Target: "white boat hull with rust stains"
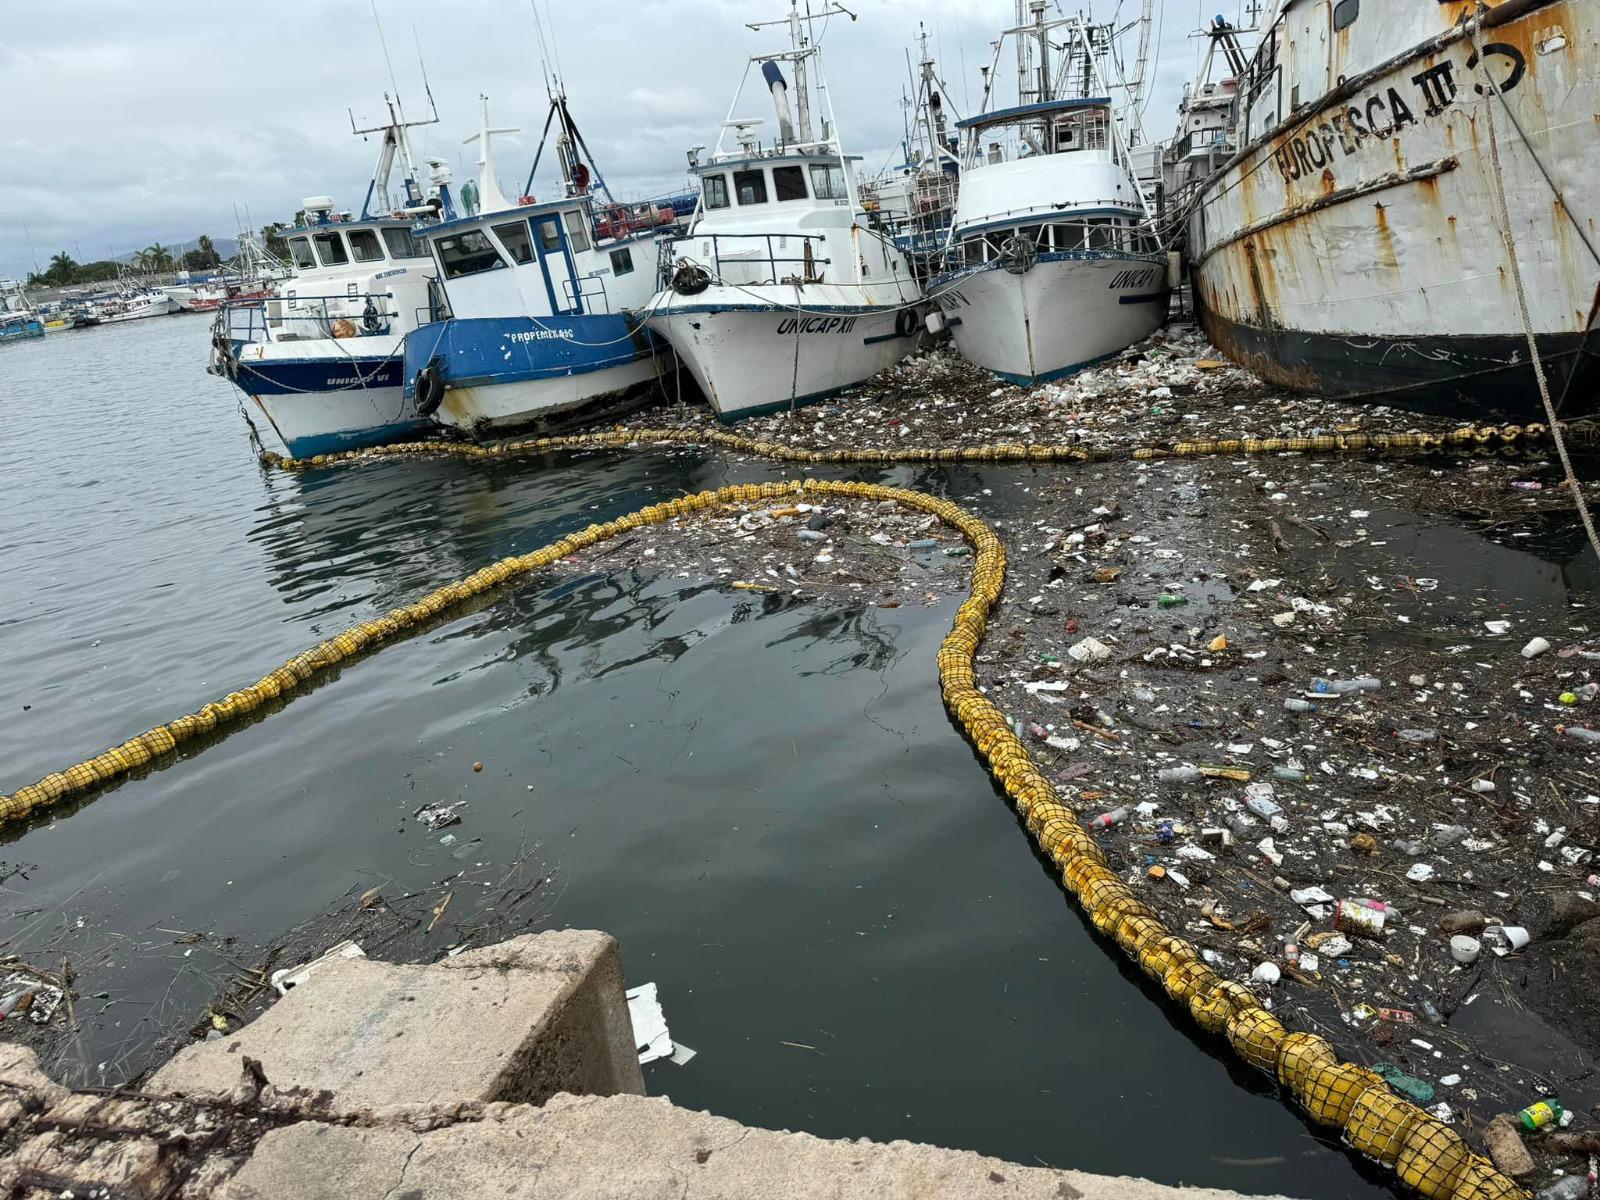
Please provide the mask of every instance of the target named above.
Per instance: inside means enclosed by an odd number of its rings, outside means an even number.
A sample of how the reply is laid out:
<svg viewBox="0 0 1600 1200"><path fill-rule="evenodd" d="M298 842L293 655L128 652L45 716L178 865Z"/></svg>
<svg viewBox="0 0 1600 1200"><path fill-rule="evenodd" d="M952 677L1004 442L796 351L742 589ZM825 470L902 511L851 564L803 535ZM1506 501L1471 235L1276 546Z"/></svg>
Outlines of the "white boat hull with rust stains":
<svg viewBox="0 0 1600 1200"><path fill-rule="evenodd" d="M1594 405L1600 370L1600 260L1600 57L1600 5L1588 0L1506 0L1489 11L1475 42L1467 0L1370 9L1288 0L1241 84L1240 152L1202 187L1186 218L1188 256L1198 312L1209 337L1231 357L1278 385L1453 413L1533 416L1543 412L1498 213L1497 190L1502 184L1533 329L1563 416ZM1501 170L1495 171L1489 132L1491 104ZM1333 10L1358 14L1342 29L1332 30ZM1558 204L1546 171L1566 198Z"/></svg>

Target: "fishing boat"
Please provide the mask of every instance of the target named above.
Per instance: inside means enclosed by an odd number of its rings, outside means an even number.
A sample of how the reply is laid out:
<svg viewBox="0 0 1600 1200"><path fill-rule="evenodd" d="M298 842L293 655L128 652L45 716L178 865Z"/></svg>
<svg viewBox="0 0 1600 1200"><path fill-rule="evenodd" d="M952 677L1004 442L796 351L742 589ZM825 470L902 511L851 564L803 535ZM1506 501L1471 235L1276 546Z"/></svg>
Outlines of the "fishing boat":
<svg viewBox="0 0 1600 1200"><path fill-rule="evenodd" d="M493 169L492 138L515 130L489 128L487 99L482 100L479 146L479 178L474 195L463 185L462 215L447 190L445 220L417 231L419 241L433 256L444 303L436 319L421 325L405 339L405 387L419 414L477 436L545 423L565 414L627 404L641 396L671 364L657 361L667 348L634 313L646 306L655 290L656 240L675 216L673 209L615 203L570 114L564 88L552 87L545 134L557 127L555 150L562 177L560 198L538 203L531 190L546 140L542 139L522 197L515 204L502 194Z"/></svg>
<svg viewBox="0 0 1600 1200"><path fill-rule="evenodd" d="M0 342L17 341L45 336L45 326L39 314L32 308L23 292L21 284L11 280L0 280Z"/></svg>
<svg viewBox="0 0 1600 1200"><path fill-rule="evenodd" d="M177 304L159 290L130 286L110 297L97 300L92 306L95 325L108 325L168 315L179 311Z"/></svg>
<svg viewBox="0 0 1600 1200"><path fill-rule="evenodd" d="M411 235L418 219L434 219L437 209L424 193L407 141L406 129L438 120L405 122L387 96L389 123L354 133L382 133L381 148L359 219L336 210L331 196L310 197L303 203L303 219L284 234L294 271L266 301L224 302L214 322L210 371L229 379L251 399L292 454L300 457L398 440L432 427L403 393L403 339L432 309L432 269L426 251ZM392 197L388 186L397 161L403 174L399 193Z"/></svg>
<svg viewBox="0 0 1600 1200"><path fill-rule="evenodd" d="M760 70L776 108L777 136L764 146L758 138L760 119L729 117L707 162L690 161L702 195L687 236L666 244L661 262L660 290L650 303L646 324L669 342L719 416L729 420L818 400L858 384L913 351L923 328L921 289L906 255L891 237L871 226L856 184L855 158L845 154L809 24L839 11L832 6L803 16L796 2L789 17L790 51L752 57L733 101L736 109L752 67ZM807 77L814 74L828 102L827 117L813 133ZM796 102L791 116L784 65L794 73Z"/></svg>
<svg viewBox="0 0 1600 1200"><path fill-rule="evenodd" d="M1114 30L1073 17L1047 20L1043 0L1030 0L1031 20L1024 24L1024 0L1017 0L1018 25L1001 33L989 79L1008 39L1016 41L1019 102L957 123L968 135L946 269L928 285L964 358L1010 382L1026 386L1062 377L1112 356L1154 331L1166 318L1169 293L1166 260L1141 188L1133 176L1128 145L1114 108L1111 86L1101 72Z"/></svg>
<svg viewBox="0 0 1600 1200"><path fill-rule="evenodd" d="M1281 386L1459 415L1542 416L1545 410L1528 343L1536 344L1552 401L1563 415L1595 406L1600 378L1600 237L1593 212L1600 184L1600 76L1592 57L1600 41L1600 6L1589 0L1456 0L1396 6L1361 0L1283 0L1240 81L1236 151L1205 180L1185 216L1186 250L1200 320L1210 339L1234 360Z"/></svg>
<svg viewBox="0 0 1600 1200"><path fill-rule="evenodd" d="M940 81L928 46L929 36L925 26L918 26L919 72L912 78L913 90L902 97L904 124L901 144L904 160L862 184L862 203L878 227L886 231L909 256L919 273L942 257L953 215L959 184L959 140L950 130L944 97L949 89Z"/></svg>
<svg viewBox="0 0 1600 1200"><path fill-rule="evenodd" d="M272 295L276 284L290 276L288 266L264 249L252 230L244 229L237 236L237 253L224 274L193 279L181 274L177 283L160 289L184 312L214 311L229 301L263 300Z"/></svg>

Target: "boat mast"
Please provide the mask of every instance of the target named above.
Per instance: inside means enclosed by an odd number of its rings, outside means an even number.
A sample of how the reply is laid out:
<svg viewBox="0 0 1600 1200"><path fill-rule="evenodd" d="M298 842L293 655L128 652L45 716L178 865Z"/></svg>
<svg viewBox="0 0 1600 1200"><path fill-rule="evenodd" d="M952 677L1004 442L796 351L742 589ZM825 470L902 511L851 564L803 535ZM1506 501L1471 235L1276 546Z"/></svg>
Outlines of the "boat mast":
<svg viewBox="0 0 1600 1200"><path fill-rule="evenodd" d="M791 0L791 11L786 19L746 23L746 27L754 31L780 24L788 25L791 49L787 55L764 56L771 59L786 59L792 63L795 83L795 111L796 143L801 146L814 144L811 122L807 62L817 51L810 37L810 26L812 22L829 18L834 15L844 15L855 21L858 16L836 1L832 0L820 11L812 14L810 0L806 0L804 15L800 10L800 0ZM821 141L827 141L832 127L830 102L830 118ZM818 87L825 88L818 66Z"/></svg>
<svg viewBox="0 0 1600 1200"><path fill-rule="evenodd" d="M409 128L439 123L430 88L427 92L431 115L427 120L406 121L397 108L396 100L386 93L383 98L389 114L388 124L358 129L352 110L350 114L353 134L359 136L382 132L383 139L361 214L363 220L418 206L422 203L423 197L405 131ZM396 205L389 192L389 181L397 157L403 169L403 202Z"/></svg>

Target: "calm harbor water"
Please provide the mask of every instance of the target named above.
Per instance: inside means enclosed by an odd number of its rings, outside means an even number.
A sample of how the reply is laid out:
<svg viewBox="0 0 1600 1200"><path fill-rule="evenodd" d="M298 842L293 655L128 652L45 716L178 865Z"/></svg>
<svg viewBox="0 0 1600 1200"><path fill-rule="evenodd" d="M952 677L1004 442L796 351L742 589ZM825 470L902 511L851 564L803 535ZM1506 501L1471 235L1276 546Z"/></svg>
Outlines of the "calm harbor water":
<svg viewBox="0 0 1600 1200"><path fill-rule="evenodd" d="M0 950L67 946L80 960L84 1038L62 1065L111 1083L149 1064L160 1034L203 1013L222 966L173 935L191 930L256 945L336 904L354 888L426 891L469 865L498 868L530 853L552 875L543 924L603 928L619 937L630 982L657 981L674 1036L700 1053L687 1065L646 1068L651 1092L757 1125L965 1147L1018 1160L1329 1200L1384 1191L1311 1131L1258 1078L1217 1054L1094 938L1040 862L939 702L933 658L959 596L929 607L834 611L624 569L530 581L505 600L366 659L272 715L166 770L126 783L59 819L0 833L0 860L16 869L0 889ZM261 471L228 386L203 374L207 322L184 316L61 336L0 350L5 425L0 437L0 707L0 791L22 784L239 686L317 639L505 555L682 491L783 476L783 467L696 454L594 455L489 467L416 461L302 477ZM1032 473L1019 469L871 474L968 499L985 516L1004 517L1004 483ZM470 801L450 847L409 818L423 800Z"/></svg>

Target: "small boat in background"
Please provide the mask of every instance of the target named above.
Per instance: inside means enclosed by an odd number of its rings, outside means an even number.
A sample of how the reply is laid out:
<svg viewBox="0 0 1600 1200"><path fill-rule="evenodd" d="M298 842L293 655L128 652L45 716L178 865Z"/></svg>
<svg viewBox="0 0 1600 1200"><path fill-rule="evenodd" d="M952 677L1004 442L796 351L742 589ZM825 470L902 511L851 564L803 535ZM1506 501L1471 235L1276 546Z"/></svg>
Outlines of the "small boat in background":
<svg viewBox="0 0 1600 1200"><path fill-rule="evenodd" d="M412 224L437 215L418 180L405 129L438 120L404 122L390 104L388 124L356 133L383 132L383 143L360 218L335 212L331 196L309 197L304 203L305 222L284 233L295 271L265 300L223 302L214 323L209 370L230 380L251 398L292 454L301 457L393 441L429 428L402 390L403 339L432 308L432 274L425 250L412 238ZM404 171L400 197L390 200L389 182L397 157Z"/></svg>
<svg viewBox="0 0 1600 1200"><path fill-rule="evenodd" d="M1043 3L1032 3L1032 22L1021 23L1023 0L1018 0L1019 23L995 42L996 61L1007 38L1019 42L1019 102L958 123L969 134L947 268L928 285L964 358L1024 387L1071 374L1119 352L1153 332L1166 320L1169 294L1167 261L1132 166L1127 144L1100 68L1109 50L1114 29L1072 17L1046 20ZM1051 60L1059 45L1065 50L1058 63Z"/></svg>
<svg viewBox="0 0 1600 1200"><path fill-rule="evenodd" d="M616 205L588 154L557 81L545 130L557 126L556 155L562 174L563 198L540 203L527 193L515 205L502 194L494 174L491 138L511 130L489 128L487 100L481 100L480 175L468 214L457 216L454 197L441 188L445 220L417 231L418 239L434 256L444 303L437 319L421 325L406 337L404 380L418 413L476 436L503 432L579 409L629 401L671 368L656 361L667 349L633 312L646 306L654 292L658 237L677 216L672 206Z"/></svg>
<svg viewBox="0 0 1600 1200"><path fill-rule="evenodd" d="M178 305L161 291L138 288L129 288L111 297L97 301L92 305L95 318L94 324L106 325L168 315L179 311Z"/></svg>
<svg viewBox="0 0 1600 1200"><path fill-rule="evenodd" d="M702 194L689 234L667 244L661 261L660 290L647 309L647 325L670 343L720 418L731 420L819 400L862 382L915 350L923 328L921 288L907 255L889 236L872 228L855 179L854 159L843 153L829 93L822 85L820 51L810 40L809 23L841 11L832 7L802 16L796 2L789 17L790 51L750 58L768 84L778 120L778 135L769 147L758 142L759 118L730 118L707 162L691 164ZM812 133L807 77L813 70L830 109L818 137ZM782 64L789 64L795 78L795 107L792 116Z"/></svg>
<svg viewBox="0 0 1600 1200"><path fill-rule="evenodd" d="M919 74L915 80L916 92L901 99L906 118L901 145L905 160L861 184L862 203L870 218L905 250L919 269L929 268L943 254L958 192L960 173L959 139L950 131L944 98L949 89L938 77L928 46L929 34L919 26Z"/></svg>
<svg viewBox="0 0 1600 1200"><path fill-rule="evenodd" d="M45 332L44 324L40 316L28 302L20 283L10 280L0 280L0 342L24 340L44 336Z"/></svg>

